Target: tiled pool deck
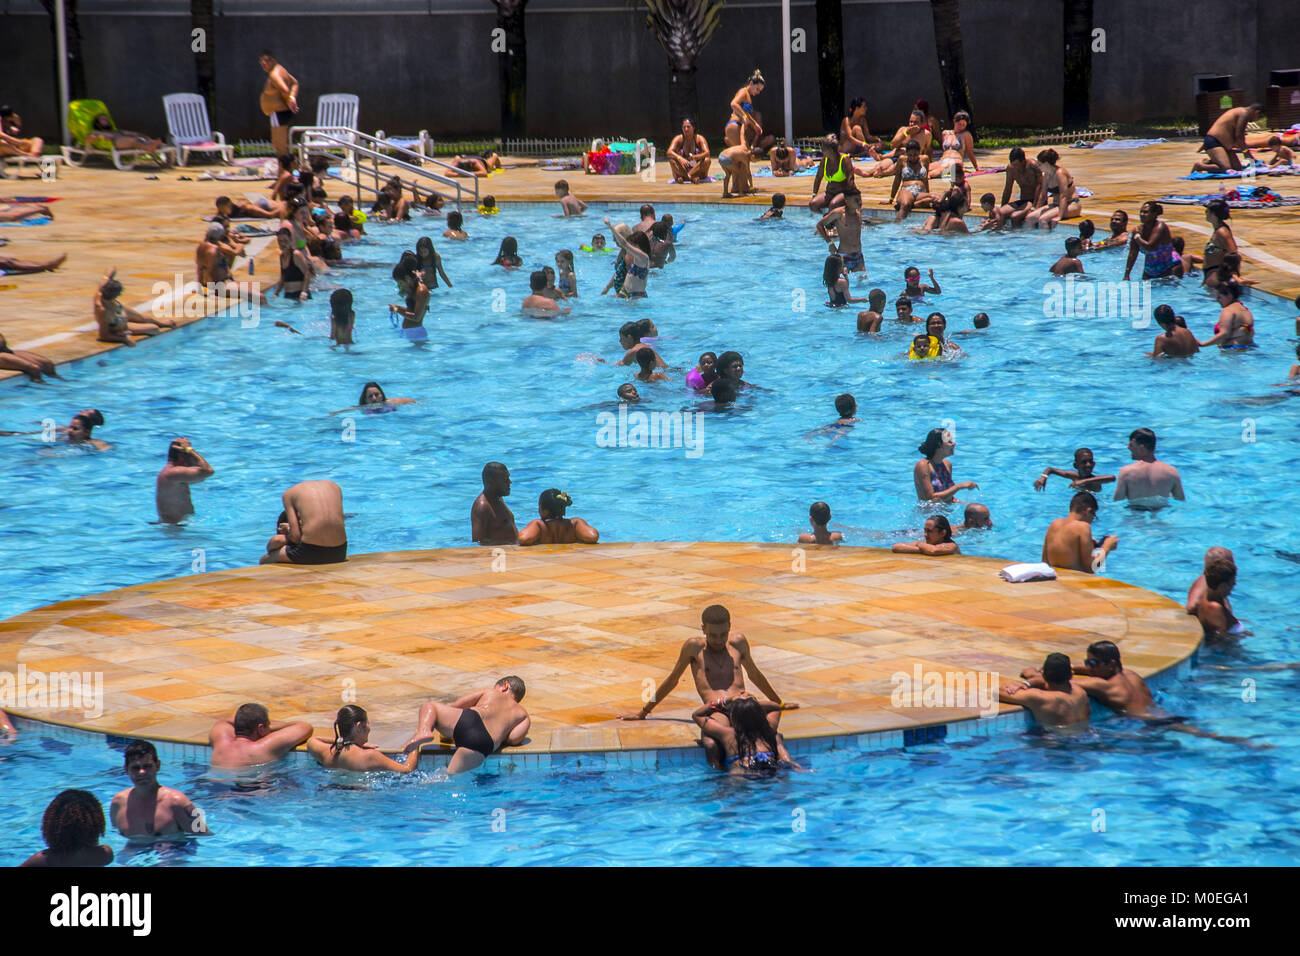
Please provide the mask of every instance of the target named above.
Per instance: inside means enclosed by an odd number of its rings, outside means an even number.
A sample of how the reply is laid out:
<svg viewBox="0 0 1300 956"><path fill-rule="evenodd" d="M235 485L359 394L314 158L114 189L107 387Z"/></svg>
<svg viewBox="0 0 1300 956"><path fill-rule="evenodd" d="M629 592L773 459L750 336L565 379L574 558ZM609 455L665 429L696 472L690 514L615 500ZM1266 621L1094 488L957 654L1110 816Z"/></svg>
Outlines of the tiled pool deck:
<svg viewBox="0 0 1300 956"><path fill-rule="evenodd" d="M263 702L274 720L306 719L325 735L342 703L354 701L368 710L377 745L396 750L411 732L419 705L432 697L448 702L509 673L524 678L533 725L528 742L488 762L496 768L660 766L699 760L690 713L698 704L689 672L646 722L620 722L671 669L683 640L699 632L700 611L723 602L752 645L756 662L784 699L801 707L783 714L782 729L796 754L829 748L880 750L1023 730L1023 710L1002 704L996 717L980 717L978 706L893 707L894 674L996 672L1004 683L1056 650L1079 662L1088 643L1107 638L1120 645L1126 666L1148 678L1184 672L1201 642L1200 628L1175 601L1104 577L1062 571L1059 581L1011 585L996 576L1004 560L969 557L934 559L870 549L735 543L649 544L378 552L324 567L267 566L229 570L160 581L55 604L0 622L0 671L103 672L103 714L15 708L16 714L68 727L54 732L82 738L77 730L171 742L166 752L203 761L209 727L244 701Z"/></svg>

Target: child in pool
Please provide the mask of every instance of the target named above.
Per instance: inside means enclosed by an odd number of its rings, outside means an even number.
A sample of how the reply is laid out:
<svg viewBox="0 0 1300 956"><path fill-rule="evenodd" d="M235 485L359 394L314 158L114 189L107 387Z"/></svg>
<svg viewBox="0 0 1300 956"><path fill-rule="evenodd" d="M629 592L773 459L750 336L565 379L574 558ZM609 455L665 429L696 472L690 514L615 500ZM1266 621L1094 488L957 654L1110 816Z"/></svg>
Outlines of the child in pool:
<svg viewBox="0 0 1300 956"><path fill-rule="evenodd" d="M1065 254L1052 265L1049 270L1054 276L1061 276L1072 273L1083 274L1084 270L1081 261L1077 258L1082 251L1082 241L1077 237L1070 237L1065 240Z"/></svg>
<svg viewBox="0 0 1300 956"><path fill-rule="evenodd" d="M545 266L542 270L546 278L546 283L539 294L544 296L554 301L560 301L566 297L556 285L556 273L555 269L549 266Z"/></svg>
<svg viewBox="0 0 1300 956"><path fill-rule="evenodd" d="M911 298L921 298L927 293L941 294L941 289L934 275L933 269L928 270L928 276L933 285L920 285L920 270L914 266L906 268L904 275L906 285L901 295Z"/></svg>
<svg viewBox="0 0 1300 956"><path fill-rule="evenodd" d="M1185 239L1181 236L1176 236L1171 240L1174 250L1179 259L1180 265L1175 270L1175 274L1182 278L1192 274L1196 266L1203 263L1203 257L1185 251Z"/></svg>
<svg viewBox="0 0 1300 956"><path fill-rule="evenodd" d="M843 541L843 535L839 532L830 532L826 529L831 517L830 507L824 502L814 502L810 507L809 516L813 529L812 533L804 533L799 535L797 543L804 544L834 545Z"/></svg>
<svg viewBox="0 0 1300 956"><path fill-rule="evenodd" d="M467 233L463 228L463 215L458 211L454 211L447 214L446 220L448 227L443 234L443 238L454 240L466 240L469 238Z"/></svg>
<svg viewBox="0 0 1300 956"><path fill-rule="evenodd" d="M511 236L507 236L502 239L497 256L491 264L501 266L506 269L517 268L523 266L523 260L518 254L517 240Z"/></svg>
<svg viewBox="0 0 1300 956"><path fill-rule="evenodd" d="M495 197L491 195L486 195L482 197L478 209L479 215L495 215L499 212L499 208L497 207Z"/></svg>
<svg viewBox="0 0 1300 956"><path fill-rule="evenodd" d="M979 231L982 231L999 228L1000 220L996 208L996 199L993 193L986 193L981 196L980 201L981 208L986 217L980 226Z"/></svg>
<svg viewBox="0 0 1300 956"><path fill-rule="evenodd" d="M635 377L638 381L645 382L670 381L669 377L655 370L656 356L652 348L646 348L638 351L635 355L635 359L641 370Z"/></svg>
<svg viewBox="0 0 1300 956"><path fill-rule="evenodd" d="M573 252L567 249L563 249L555 254L555 265L558 277L556 284L557 288L566 298L578 296Z"/></svg>
<svg viewBox="0 0 1300 956"><path fill-rule="evenodd" d="M1078 237L1081 243L1081 252L1090 251L1093 247L1093 242L1092 237L1095 232L1095 225L1090 219L1086 219L1079 223L1078 230Z"/></svg>
<svg viewBox="0 0 1300 956"><path fill-rule="evenodd" d="M828 300L827 305L834 308L853 303L867 302L865 298L850 296L849 291L849 282L844 269L844 260L838 255L832 254L827 257L824 265L823 282L828 291Z"/></svg>
<svg viewBox="0 0 1300 956"><path fill-rule="evenodd" d="M922 334L914 337L907 356L911 360L923 360L935 358L939 356L941 345L938 340L929 335Z"/></svg>
<svg viewBox="0 0 1300 956"><path fill-rule="evenodd" d="M581 251L596 253L606 253L612 251L606 247L606 241L604 235L600 233L593 234L590 244L580 246Z"/></svg>
<svg viewBox="0 0 1300 956"><path fill-rule="evenodd" d="M1035 489L1041 491L1046 485L1049 476L1054 475L1068 479L1071 483L1070 487L1081 491L1098 492L1102 485L1116 480L1116 475L1095 475L1095 458L1092 450L1082 446L1074 451L1073 470L1062 470L1048 466L1034 483Z"/></svg>
<svg viewBox="0 0 1300 956"><path fill-rule="evenodd" d="M786 203L786 196L782 193L775 193L772 197L770 208L757 218L760 220L782 219L784 207Z"/></svg>
<svg viewBox="0 0 1300 956"><path fill-rule="evenodd" d="M705 389L719 376L716 367L717 357L715 353L710 351L700 355L697 366L688 373L686 380L686 384L697 391Z"/></svg>
<svg viewBox="0 0 1300 956"><path fill-rule="evenodd" d="M566 180L561 179L554 184L554 191L562 209L563 217L582 216L588 208L587 204L571 194L569 190L569 185Z"/></svg>
<svg viewBox="0 0 1300 956"><path fill-rule="evenodd" d="M337 289L330 295L330 318L331 324L330 337L336 345L341 345L345 346L355 344L353 338L353 329L355 318L352 293L346 289Z"/></svg>

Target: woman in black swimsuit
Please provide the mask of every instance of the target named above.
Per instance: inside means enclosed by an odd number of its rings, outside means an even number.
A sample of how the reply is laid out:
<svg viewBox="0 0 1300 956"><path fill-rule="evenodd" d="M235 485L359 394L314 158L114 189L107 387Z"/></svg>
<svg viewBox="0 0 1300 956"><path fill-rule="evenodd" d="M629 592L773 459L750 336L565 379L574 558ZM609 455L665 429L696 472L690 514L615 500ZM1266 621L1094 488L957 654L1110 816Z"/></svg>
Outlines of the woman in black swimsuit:
<svg viewBox="0 0 1300 956"><path fill-rule="evenodd" d="M293 235L289 228L280 228L275 236L279 250L279 260L280 278L270 291L272 295L281 294L285 297L302 301L312 298L309 289L312 270L310 262L304 253L294 246Z"/></svg>

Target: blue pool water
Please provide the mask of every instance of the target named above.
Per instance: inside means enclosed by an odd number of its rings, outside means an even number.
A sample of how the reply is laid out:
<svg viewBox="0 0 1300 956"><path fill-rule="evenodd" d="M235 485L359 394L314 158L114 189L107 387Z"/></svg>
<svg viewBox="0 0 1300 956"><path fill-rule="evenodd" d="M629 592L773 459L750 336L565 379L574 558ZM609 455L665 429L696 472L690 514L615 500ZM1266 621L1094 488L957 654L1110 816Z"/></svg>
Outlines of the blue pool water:
<svg viewBox="0 0 1300 956"><path fill-rule="evenodd" d="M1161 437L1157 455L1180 468L1189 500L1152 514L1104 503L1096 527L1122 538L1107 573L1180 600L1210 544L1233 547L1241 573L1233 604L1255 633L1239 649L1201 653L1201 666L1169 688L1167 704L1213 730L1273 745L1257 751L1104 721L1089 740L1058 745L1011 737L872 756L825 753L812 758L815 773L759 784L714 779L703 770L533 774L342 792L315 770L280 774L265 795L236 794L195 767L166 767L162 776L206 805L216 837L171 861L201 864L427 862L1283 863L1295 861L1300 841L1297 672L1254 669L1300 659L1300 631L1290 607L1300 588L1300 545L1294 543L1299 399L1275 388L1293 361L1292 314L1279 300L1252 296L1260 349L1155 364L1145 358L1158 327L1133 328L1134 319L1046 316L1046 271L1067 233L933 239L886 224L863 235L870 287L898 292L906 264L934 269L944 291L917 311L943 310L952 332L986 310L993 329L956 338L970 356L943 364L901 360L911 333L888 320L881 336L857 336L852 311L823 308L822 248L798 212L786 222L754 223L758 209L667 208L686 222L676 262L652 276L646 301L599 298L611 260L577 251L602 222L552 218L553 207L516 207L492 219L469 216L470 243L440 241L441 219L374 229L350 254L381 266L333 272L357 296L357 348L330 351L324 292L302 307L275 302L253 329L219 318L68 368L68 383L0 387L0 429L100 407L112 450L98 455L21 438L0 438L0 616L112 587L189 573L200 550L209 570L255 564L289 483L327 477L343 486L352 552L469 545L468 514L485 460L511 466L516 517L532 518L540 490L560 486L607 540L789 540L805 527L808 503L828 500L849 544L884 546L921 526L910 474L925 432L946 422L956 431L955 479L981 483L960 498L990 505L996 529L962 539L964 552L1035 561L1047 522L1065 513L1069 490L1059 478L1038 494L1031 483L1047 464L1068 468L1074 447L1090 445L1104 474L1127 462L1127 433L1146 425ZM619 357L618 325L645 315L657 321L672 383L637 386L659 411L696 408L681 382L701 351L740 350L753 391L730 413L706 416L699 458L680 448L600 447L598 418L632 372L578 356ZM80 784L107 798L125 783L116 751L68 745L31 732L0 751L0 763L22 786L2 788L0 860L38 848L39 813L57 790ZM423 233L433 236L455 288L434 291L427 346L413 346L390 329L391 263ZM193 492L198 515L182 528L155 525L153 482L173 436L187 435L218 472ZM544 322L518 313L530 269L551 263L558 248L576 250L581 295L570 317ZM1193 282L1154 284L1154 302L1169 301L1202 339L1209 336L1218 308ZM367 379L420 403L380 416L326 414L352 404ZM864 423L833 444L804 433L834 419L834 396L855 393ZM517 236L526 268L509 275L489 265L504 234ZM1123 253L1084 257L1098 279L1120 279ZM505 809L506 831L492 832L492 810ZM1106 811L1107 832L1093 832L1094 809ZM294 322L302 337L274 327L275 318Z"/></svg>

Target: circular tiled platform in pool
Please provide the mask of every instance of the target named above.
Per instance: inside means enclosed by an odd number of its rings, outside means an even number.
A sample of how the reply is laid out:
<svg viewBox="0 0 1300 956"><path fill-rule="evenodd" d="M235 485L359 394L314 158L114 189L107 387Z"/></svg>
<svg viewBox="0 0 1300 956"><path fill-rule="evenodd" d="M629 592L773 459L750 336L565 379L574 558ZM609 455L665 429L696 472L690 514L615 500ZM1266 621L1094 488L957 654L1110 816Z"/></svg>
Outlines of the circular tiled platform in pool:
<svg viewBox="0 0 1300 956"><path fill-rule="evenodd" d="M1088 643L1107 638L1120 645L1126 665L1145 676L1175 671L1190 660L1201 640L1200 627L1174 601L1107 578L1064 572L1058 581L1011 585L996 576L1004 561L972 557L922 558L870 549L727 543L657 543L374 553L324 567L267 566L215 572L145 584L52 605L0 622L0 671L16 675L20 690L54 674L102 675L102 700L72 709L13 706L16 714L110 734L205 745L211 723L248 700L266 703L274 720L306 719L326 733L339 706L354 701L367 709L378 745L396 749L411 732L419 704L433 696L446 701L512 673L526 680L533 731L524 747L508 751L526 765L530 754L636 752L692 747L698 733L688 714L699 705L689 673L646 722L619 722L668 674L685 639L699 633L700 611L710 603L726 604L735 629L748 635L757 664L784 699L801 707L783 715L782 730L795 750L829 742L868 749L986 732L1019 723L1020 708L1002 705L1003 720L981 719L979 700L935 693L901 704L897 693L916 678L975 693L962 676L998 673L1005 681L1057 650L1079 662Z"/></svg>

